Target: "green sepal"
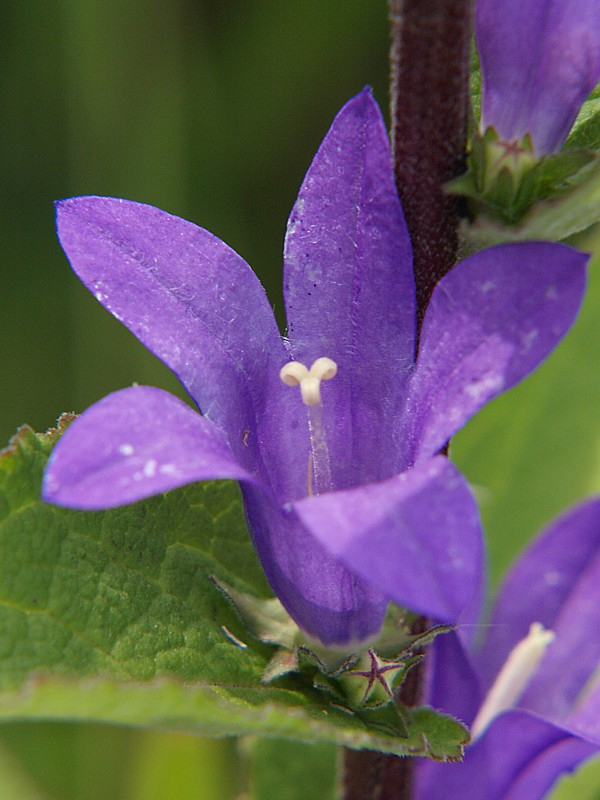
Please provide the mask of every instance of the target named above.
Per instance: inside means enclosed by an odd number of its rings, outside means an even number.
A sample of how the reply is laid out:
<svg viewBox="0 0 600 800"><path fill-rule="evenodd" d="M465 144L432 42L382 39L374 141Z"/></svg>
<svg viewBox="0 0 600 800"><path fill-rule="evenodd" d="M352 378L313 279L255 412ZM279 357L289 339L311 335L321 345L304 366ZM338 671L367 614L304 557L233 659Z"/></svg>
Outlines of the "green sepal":
<svg viewBox="0 0 600 800"><path fill-rule="evenodd" d="M472 222L463 222L461 229L462 248L465 255L499 243L535 240L562 241L575 234L585 230L600 220L600 156L595 152L574 150L551 156L540 163L538 175L540 185L548 196L535 202L518 221L510 226L502 222L492 214L482 213L476 214ZM576 170L566 176L572 166ZM478 205L481 212L484 206Z"/></svg>
<svg viewBox="0 0 600 800"><path fill-rule="evenodd" d="M491 129L487 130L485 138L476 133L467 161L467 171L445 185L445 191L450 194L467 198L470 217L475 219L482 215L506 224L513 224L531 204L535 195L536 186L535 177L535 161L531 162L529 158L521 158L516 155L512 164L507 163L503 156L493 159L487 145L486 139Z"/></svg>
<svg viewBox="0 0 600 800"><path fill-rule="evenodd" d="M401 688L409 672L423 661L424 655L407 653L394 659L384 659L372 652L363 654L356 665L338 676L338 682L343 688L343 693L352 708L375 708L392 703L400 706L396 699ZM372 670L371 659L375 659L381 675L381 680L371 682L369 674Z"/></svg>
<svg viewBox="0 0 600 800"><path fill-rule="evenodd" d="M277 599L265 599L238 592L213 577L213 581L232 605L250 634L264 643L278 647L262 673L261 682L266 685L295 673L304 675L314 688L332 696L336 702L355 712L379 707L391 703L397 706L396 713L401 716L402 710L398 699L400 690L409 672L424 659L423 650L439 635L454 630L450 625L437 625L417 634L412 631L416 616L392 604L388 608L380 634L371 646L356 650L330 650L308 639L295 624Z"/></svg>
<svg viewBox="0 0 600 800"><path fill-rule="evenodd" d="M252 635L263 643L277 645L283 648L293 649L299 645L302 641L300 630L277 598L263 598L243 592L238 592L232 587L221 581L215 576L211 576L212 581L231 604L239 616L241 621Z"/></svg>
<svg viewBox="0 0 600 800"><path fill-rule="evenodd" d="M446 188L447 192L469 198L470 217L477 222L481 218L495 223L499 226L519 227L523 219L533 208L546 201L555 202L563 196L568 196L579 183L588 179L587 167L596 161L597 155L594 151L586 149L572 149L540 158L536 158L530 138L526 136L523 141L506 143L500 140L494 129L490 127L482 135L477 131L473 138L469 155L467 172L449 183Z"/></svg>

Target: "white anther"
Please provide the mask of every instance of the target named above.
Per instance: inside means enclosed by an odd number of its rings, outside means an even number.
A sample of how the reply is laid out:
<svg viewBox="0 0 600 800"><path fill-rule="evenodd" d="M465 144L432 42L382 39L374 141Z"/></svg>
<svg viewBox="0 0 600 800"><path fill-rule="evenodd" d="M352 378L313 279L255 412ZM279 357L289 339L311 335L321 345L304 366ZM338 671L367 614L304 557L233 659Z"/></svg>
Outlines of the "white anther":
<svg viewBox="0 0 600 800"><path fill-rule="evenodd" d="M285 385L292 386L296 386L309 376L309 372L305 365L296 361L292 361L283 366L280 371L280 378Z"/></svg>
<svg viewBox="0 0 600 800"><path fill-rule="evenodd" d="M476 739L483 733L494 718L504 711L514 707L524 692L534 675L548 647L555 640L555 632L545 629L541 623L536 622L531 624L528 635L513 648L487 695L471 728L472 740Z"/></svg>
<svg viewBox="0 0 600 800"><path fill-rule="evenodd" d="M319 380L331 380L337 373L337 363L328 357L319 357L312 365L309 372L311 376Z"/></svg>
<svg viewBox="0 0 600 800"><path fill-rule="evenodd" d="M288 386L300 385L302 401L307 406L317 405L321 403L320 384L322 380L330 380L337 374L337 364L331 359L324 356L315 361L309 371L304 364L296 361L289 362L280 369L280 378Z"/></svg>

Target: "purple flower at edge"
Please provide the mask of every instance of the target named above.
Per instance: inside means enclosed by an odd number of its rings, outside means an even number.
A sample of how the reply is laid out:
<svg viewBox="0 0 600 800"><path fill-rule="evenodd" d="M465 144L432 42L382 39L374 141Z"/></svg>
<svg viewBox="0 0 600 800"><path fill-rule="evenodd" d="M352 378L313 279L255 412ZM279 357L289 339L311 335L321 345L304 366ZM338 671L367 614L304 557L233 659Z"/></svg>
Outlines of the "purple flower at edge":
<svg viewBox="0 0 600 800"><path fill-rule="evenodd" d="M482 561L481 534L476 507L464 478L439 451L474 412L537 366L569 328L581 301L587 256L561 244L533 243L499 246L465 259L439 283L427 308L416 355L416 307L410 243L395 185L388 136L378 107L367 88L341 109L309 169L289 220L285 243L284 288L288 335L282 339L265 292L246 262L218 238L191 223L146 205L110 198L84 197L57 202L58 236L74 270L96 298L176 374L203 414L158 388L134 386L105 397L74 422L56 447L46 473L42 496L49 502L84 509L101 509L132 502L197 480L232 478L240 482L250 534L272 588L301 629L327 645L350 645L376 636L389 600L438 620L454 621L480 589Z"/></svg>
<svg viewBox="0 0 600 800"><path fill-rule="evenodd" d="M415 800L541 800L560 776L599 751L600 745L600 654L598 586L600 579L600 498L579 505L553 523L534 540L512 568L501 586L482 648L476 650L469 641L475 629L469 624L478 617L476 609L460 632L439 638L433 646L428 701L473 726L474 740L461 764L438 765L419 763ZM489 705L492 697L502 701L496 710ZM523 659L524 646L534 660ZM517 690L528 668L532 673ZM532 631L538 624L545 631ZM515 685L518 693L510 698ZM541 649L535 651L543 638Z"/></svg>
<svg viewBox="0 0 600 800"><path fill-rule="evenodd" d="M558 151L566 139L581 106L600 78L600 3L596 0L476 0L475 25L482 75L482 132L492 125L503 141L522 140L529 133L537 156Z"/></svg>

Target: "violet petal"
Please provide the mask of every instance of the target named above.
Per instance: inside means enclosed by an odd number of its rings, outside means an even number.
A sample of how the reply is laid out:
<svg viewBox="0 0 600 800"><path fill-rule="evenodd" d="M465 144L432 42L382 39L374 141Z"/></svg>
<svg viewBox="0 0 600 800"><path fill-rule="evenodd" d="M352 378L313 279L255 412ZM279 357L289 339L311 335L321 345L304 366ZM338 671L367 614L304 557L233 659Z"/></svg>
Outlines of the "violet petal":
<svg viewBox="0 0 600 800"><path fill-rule="evenodd" d="M223 433L216 425L200 415L173 395L153 387L134 386L109 395L91 407L72 423L53 451L44 479L43 498L48 502L81 509L103 509L133 502L195 481L222 478L253 480L234 458Z"/></svg>
<svg viewBox="0 0 600 800"><path fill-rule="evenodd" d="M566 732L544 720L522 711L511 711L497 718L477 742L467 748L464 761L456 764L437 764L431 761L422 761L417 765L415 800L518 800L542 800L559 777L596 753L595 746L571 736Z"/></svg>
<svg viewBox="0 0 600 800"><path fill-rule="evenodd" d="M388 477L399 469L398 444L392 435L393 421L402 406L406 381L415 358L415 294L410 241L395 185L388 135L378 107L368 88L342 107L320 147L305 178L289 220L285 246L284 288L290 344L294 357L309 366L318 357L326 356L336 361L339 374L326 388L325 411L334 485L341 488Z"/></svg>
<svg viewBox="0 0 600 800"><path fill-rule="evenodd" d="M482 555L481 534L476 505L462 476L444 457L438 457L385 481L304 499L292 505L305 526L325 548L351 570L399 604L439 620L455 622L480 584Z"/></svg>
<svg viewBox="0 0 600 800"><path fill-rule="evenodd" d="M477 0L475 22L482 74L482 129L492 124L504 141L521 140L528 132L531 136L536 153L541 155L559 150L565 140L582 104L600 78L600 4L594 0Z"/></svg>
<svg viewBox="0 0 600 800"><path fill-rule="evenodd" d="M428 458L441 449L454 433L485 403L523 378L549 354L571 325L581 302L585 284L585 267L589 256L564 245L536 242L502 245L481 251L461 262L438 283L427 308L422 329L417 366L411 382L408 404L406 437L412 440L415 460Z"/></svg>
<svg viewBox="0 0 600 800"><path fill-rule="evenodd" d="M426 685L424 696L427 704L457 718L466 725L471 725L476 716L480 706L482 697L479 679L459 632L453 631L436 638L428 651L426 666Z"/></svg>
<svg viewBox="0 0 600 800"><path fill-rule="evenodd" d="M600 684L595 675L596 679L593 686L590 686L588 690L583 692L580 701L574 708L569 715L566 721L566 727L598 745L600 744Z"/></svg>
<svg viewBox="0 0 600 800"><path fill-rule="evenodd" d="M245 484L242 488L250 533L270 585L290 614L303 630L326 645L352 645L375 636L380 629L388 602L380 590L363 581L332 556L312 535L294 513L274 504L261 488Z"/></svg>
<svg viewBox="0 0 600 800"><path fill-rule="evenodd" d="M270 387L278 380L278 370L287 358L268 299L254 273L242 258L215 236L191 223L147 205L112 198L80 197L56 203L59 238L76 274L100 302L176 373L204 414L227 430L238 459L254 454L254 464L259 463L254 436L243 450L245 431L254 431L263 415Z"/></svg>

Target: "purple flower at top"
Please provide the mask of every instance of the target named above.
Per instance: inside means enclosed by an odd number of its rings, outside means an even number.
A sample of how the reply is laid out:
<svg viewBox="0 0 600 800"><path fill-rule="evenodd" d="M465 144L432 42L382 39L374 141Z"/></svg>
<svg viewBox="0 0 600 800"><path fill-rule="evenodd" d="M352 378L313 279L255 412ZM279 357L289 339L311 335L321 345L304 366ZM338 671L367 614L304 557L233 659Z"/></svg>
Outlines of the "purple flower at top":
<svg viewBox="0 0 600 800"><path fill-rule="evenodd" d="M415 799L423 800L540 800L564 772L571 770L600 749L600 604L597 597L600 580L600 497L577 506L542 532L512 567L499 592L482 647L476 651L470 640L477 628L470 625L477 617L475 610L460 632L439 638L433 646L428 701L471 725L474 742L467 750L464 762L450 765L419 764Z"/></svg>
<svg viewBox="0 0 600 800"><path fill-rule="evenodd" d="M541 156L559 150L566 139L582 104L600 78L600 3L596 0L476 0L475 25L482 75L482 100L481 131L492 125L505 142L520 141L529 133L536 155Z"/></svg>
<svg viewBox="0 0 600 800"><path fill-rule="evenodd" d="M284 285L288 336L280 336L270 304L256 276L241 257L208 231L152 207L118 199L83 197L57 203L58 237L76 273L100 302L177 374L203 415L158 388L134 386L105 397L74 422L56 447L46 472L43 493L48 502L84 509L98 509L121 505L198 480L230 478L240 481L249 530L271 587L302 630L326 645L347 646L373 638L379 630L389 599L438 620L453 621L471 601L481 581L481 535L476 507L463 477L439 451L474 412L537 366L570 326L582 297L587 256L561 244L533 243L499 246L466 259L441 281L428 305L416 355L416 309L410 242L395 186L389 143L381 114L368 89L341 109L310 167L289 220L285 244Z"/></svg>

